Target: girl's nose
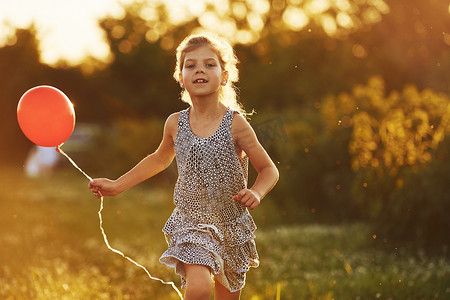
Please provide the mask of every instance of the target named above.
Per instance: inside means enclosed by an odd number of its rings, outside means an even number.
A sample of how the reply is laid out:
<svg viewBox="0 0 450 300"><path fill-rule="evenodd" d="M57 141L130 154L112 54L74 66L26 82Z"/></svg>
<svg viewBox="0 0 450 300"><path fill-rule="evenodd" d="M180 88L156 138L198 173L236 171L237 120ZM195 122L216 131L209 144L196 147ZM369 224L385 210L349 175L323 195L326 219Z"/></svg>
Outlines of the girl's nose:
<svg viewBox="0 0 450 300"><path fill-rule="evenodd" d="M204 73L204 70L202 66L198 66L196 70L196 73Z"/></svg>

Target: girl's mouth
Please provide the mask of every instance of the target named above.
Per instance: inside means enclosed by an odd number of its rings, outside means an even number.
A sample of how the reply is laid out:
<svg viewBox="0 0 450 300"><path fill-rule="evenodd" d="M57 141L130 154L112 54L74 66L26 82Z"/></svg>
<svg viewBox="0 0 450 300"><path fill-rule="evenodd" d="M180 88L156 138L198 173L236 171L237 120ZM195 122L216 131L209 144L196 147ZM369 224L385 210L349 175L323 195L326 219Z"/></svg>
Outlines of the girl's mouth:
<svg viewBox="0 0 450 300"><path fill-rule="evenodd" d="M196 81L195 79L193 83L207 83L208 81L204 79L196 79Z"/></svg>

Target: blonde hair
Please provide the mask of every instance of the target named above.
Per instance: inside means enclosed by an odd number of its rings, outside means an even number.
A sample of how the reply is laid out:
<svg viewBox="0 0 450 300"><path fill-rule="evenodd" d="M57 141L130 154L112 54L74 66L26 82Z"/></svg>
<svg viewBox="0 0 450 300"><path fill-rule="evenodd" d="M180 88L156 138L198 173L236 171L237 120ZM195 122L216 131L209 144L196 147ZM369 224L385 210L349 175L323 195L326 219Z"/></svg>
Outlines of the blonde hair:
<svg viewBox="0 0 450 300"><path fill-rule="evenodd" d="M203 46L208 46L217 54L222 70L228 72L228 80L225 86L221 86L219 93L219 100L226 106L240 113L245 116L247 115L241 104L237 100L237 90L234 83L238 81L239 77L237 66L238 60L231 45L224 39L217 35L210 33L203 33L188 36L181 42L176 51L176 64L173 76L176 81L179 82L180 75L183 69L183 65L186 54ZM181 100L191 105L192 103L189 94L186 90L182 90L181 95Z"/></svg>

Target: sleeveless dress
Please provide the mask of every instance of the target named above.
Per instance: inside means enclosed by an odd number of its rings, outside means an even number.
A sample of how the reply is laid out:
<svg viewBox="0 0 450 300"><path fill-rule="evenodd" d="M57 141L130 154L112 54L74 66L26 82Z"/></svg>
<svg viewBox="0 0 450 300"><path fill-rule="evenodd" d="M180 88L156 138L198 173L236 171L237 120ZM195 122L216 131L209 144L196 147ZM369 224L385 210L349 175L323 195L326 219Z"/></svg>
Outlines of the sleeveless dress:
<svg viewBox="0 0 450 300"><path fill-rule="evenodd" d="M256 226L246 207L231 198L247 186L248 170L248 157L241 158L236 153L231 131L231 124L235 113L232 109L227 110L217 131L209 137L201 138L195 135L191 130L189 123L189 108L180 112L177 133L174 143L178 173L178 177L174 191L174 202L176 207L163 228L168 244L168 250L160 257L160 262L174 268L176 273L181 276L182 285L183 289L186 283L185 276L184 263L204 265L209 267L214 274L214 279L232 292L242 289L245 284L245 276L250 267L258 267L259 259L254 239Z"/></svg>

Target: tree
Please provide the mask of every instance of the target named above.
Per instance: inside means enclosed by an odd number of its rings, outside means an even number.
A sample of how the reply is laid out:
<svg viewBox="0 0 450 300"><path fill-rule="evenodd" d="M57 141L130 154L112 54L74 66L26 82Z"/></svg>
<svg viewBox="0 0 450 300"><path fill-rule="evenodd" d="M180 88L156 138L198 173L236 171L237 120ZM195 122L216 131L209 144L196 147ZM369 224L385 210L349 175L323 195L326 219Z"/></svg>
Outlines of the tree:
<svg viewBox="0 0 450 300"><path fill-rule="evenodd" d="M39 63L38 43L35 36L35 31L32 26L29 30L16 30L16 41L14 45L6 46L0 49L0 100L2 103L2 108L0 111L0 139L3 141L0 150L0 160L4 162L9 162L17 160L23 162L26 151L31 145L20 131L16 117L16 111L18 102L22 94L30 88L38 84L42 84L46 82L46 78L45 73L49 68Z"/></svg>

